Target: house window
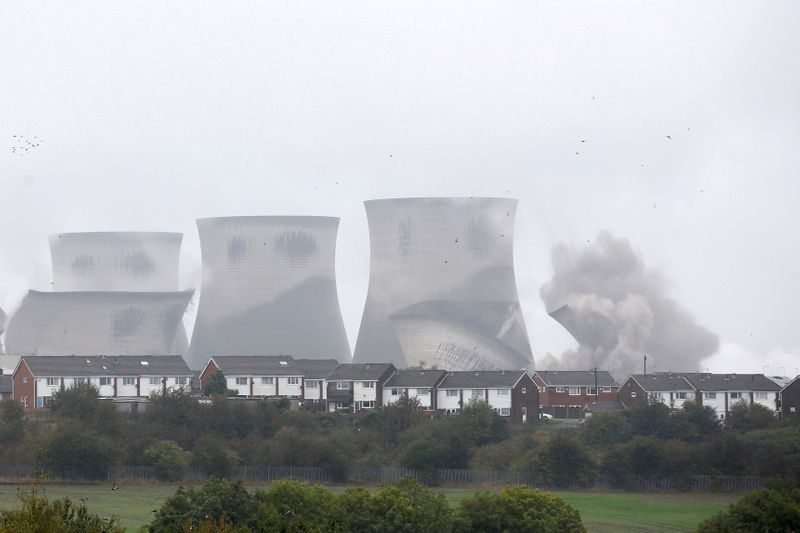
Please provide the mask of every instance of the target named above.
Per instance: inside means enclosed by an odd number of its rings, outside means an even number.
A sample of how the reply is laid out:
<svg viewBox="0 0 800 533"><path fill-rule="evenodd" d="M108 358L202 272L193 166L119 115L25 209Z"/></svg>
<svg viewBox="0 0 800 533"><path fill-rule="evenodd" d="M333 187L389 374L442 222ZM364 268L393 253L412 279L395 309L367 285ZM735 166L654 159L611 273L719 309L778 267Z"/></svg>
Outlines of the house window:
<svg viewBox="0 0 800 533"><path fill-rule="evenodd" d="M350 388L350 383L345 381L340 381L338 382L337 383L337 390L349 390Z"/></svg>
<svg viewBox="0 0 800 533"><path fill-rule="evenodd" d="M319 387L319 381L317 380L306 380L306 388L313 388L315 389Z"/></svg>
<svg viewBox="0 0 800 533"><path fill-rule="evenodd" d="M497 391L497 395L500 396L506 396L510 395L510 389L498 389Z"/></svg>
<svg viewBox="0 0 800 533"><path fill-rule="evenodd" d="M373 401L361 401L360 404L362 409L373 409L375 406L375 402Z"/></svg>
<svg viewBox="0 0 800 533"><path fill-rule="evenodd" d="M261 377L261 385L273 385L274 383L274 378L272 377Z"/></svg>
<svg viewBox="0 0 800 533"><path fill-rule="evenodd" d="M635 391L631 391L630 393L630 397L632 398L636 398L637 396L637 392Z"/></svg>
<svg viewBox="0 0 800 533"><path fill-rule="evenodd" d="M23 396L21 399L21 404L22 402L23 406L27 408L28 406L28 398L27 396Z"/></svg>
<svg viewBox="0 0 800 533"><path fill-rule="evenodd" d="M152 385L158 385L162 384L162 381L160 377L150 377L149 380L149 384Z"/></svg>
<svg viewBox="0 0 800 533"><path fill-rule="evenodd" d="M446 390L446 396L449 397L453 397L458 396L458 390L453 389L450 389Z"/></svg>
<svg viewBox="0 0 800 533"><path fill-rule="evenodd" d="M612 387L603 387L602 390L602 392L607 393L611 393L612 391Z"/></svg>
<svg viewBox="0 0 800 533"><path fill-rule="evenodd" d="M132 386L136 385L136 378L134 377L123 377L123 385L126 386Z"/></svg>
<svg viewBox="0 0 800 533"><path fill-rule="evenodd" d="M416 395L419 396L425 396L429 394L429 390L427 389L416 389Z"/></svg>
<svg viewBox="0 0 800 533"><path fill-rule="evenodd" d="M569 387L568 389L569 395L580 395L580 387Z"/></svg>
<svg viewBox="0 0 800 533"><path fill-rule="evenodd" d="M565 392L564 391L564 387L556 387L556 392L561 393Z"/></svg>
<svg viewBox="0 0 800 533"><path fill-rule="evenodd" d="M731 392L730 395L730 399L741 399L742 397L742 393L740 392Z"/></svg>
<svg viewBox="0 0 800 533"><path fill-rule="evenodd" d="M290 385L298 385L299 383L299 377L290 377L287 379L287 383Z"/></svg>
<svg viewBox="0 0 800 533"><path fill-rule="evenodd" d="M526 392L526 388L523 387L521 390L522 395L523 394L526 394L527 390Z"/></svg>
<svg viewBox="0 0 800 533"><path fill-rule="evenodd" d="M679 400L685 400L686 398L686 392L677 392L676 394L676 398Z"/></svg>
<svg viewBox="0 0 800 533"><path fill-rule="evenodd" d="M366 382L362 382L362 388L367 389L374 389L375 387L375 382L369 381L364 381Z"/></svg>
<svg viewBox="0 0 800 533"><path fill-rule="evenodd" d="M790 414L791 413L795 413L796 412L796 408L795 406L791 406L789 409Z"/></svg>
<svg viewBox="0 0 800 533"><path fill-rule="evenodd" d="M391 394L392 396L396 396L400 395L400 389L394 388L392 389L391 390Z"/></svg>
<svg viewBox="0 0 800 533"><path fill-rule="evenodd" d="M483 396L485 395L483 389L473 389L472 392L472 397L476 397Z"/></svg>
<svg viewBox="0 0 800 533"><path fill-rule="evenodd" d="M768 398L768 393L766 392L756 392L755 394L755 398L759 400L767 400Z"/></svg>
<svg viewBox="0 0 800 533"><path fill-rule="evenodd" d="M187 378L185 377L176 377L175 379L176 385L186 385L187 383Z"/></svg>
<svg viewBox="0 0 800 533"><path fill-rule="evenodd" d="M246 377L237 377L236 380L236 385L247 385L248 383L248 378Z"/></svg>
<svg viewBox="0 0 800 533"><path fill-rule="evenodd" d="M37 396L36 399L36 407L39 408L43 408L45 404L44 401L44 397L40 396Z"/></svg>
<svg viewBox="0 0 800 533"><path fill-rule="evenodd" d="M587 387L587 395L597 395L597 389L594 387Z"/></svg>
<svg viewBox="0 0 800 533"><path fill-rule="evenodd" d="M60 383L60 379L51 377L52 378L47 378L47 385L50 386L58 386Z"/></svg>
<svg viewBox="0 0 800 533"><path fill-rule="evenodd" d="M500 416L510 416L510 408L504 407L502 408L500 408L499 411Z"/></svg>
<svg viewBox="0 0 800 533"><path fill-rule="evenodd" d="M99 380L99 385L102 386L107 386L111 385L111 378L109 377L100 377Z"/></svg>
<svg viewBox="0 0 800 533"><path fill-rule="evenodd" d="M715 400L716 398L716 393L714 392L705 392L707 393L703 393L703 395L704 399L711 400Z"/></svg>
<svg viewBox="0 0 800 533"><path fill-rule="evenodd" d="M546 391L546 387L537 387L539 392L542 393L544 393Z"/></svg>

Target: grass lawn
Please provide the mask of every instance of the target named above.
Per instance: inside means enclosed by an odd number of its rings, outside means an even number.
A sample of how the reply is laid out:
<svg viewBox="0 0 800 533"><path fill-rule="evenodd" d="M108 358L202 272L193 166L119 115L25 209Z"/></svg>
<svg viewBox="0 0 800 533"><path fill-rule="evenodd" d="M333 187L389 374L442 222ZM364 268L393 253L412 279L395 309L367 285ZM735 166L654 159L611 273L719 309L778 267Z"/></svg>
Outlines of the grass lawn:
<svg viewBox="0 0 800 533"><path fill-rule="evenodd" d="M724 509L737 499L737 495L693 493L634 493L586 491L582 492L557 492L552 493L562 498L579 510L583 521L590 532L670 532L693 531L702 520ZM71 485L51 484L44 487L46 496L53 499L68 496L77 502L81 498L85 498L89 510L103 516L117 515L129 532L136 532L140 526L149 522L152 517L152 510L160 506L165 498L174 493L178 485L156 484L122 485L120 490L112 492L110 484L88 485ZM17 485L0 485L0 508L6 509L18 506ZM452 506L462 499L475 493L476 489L440 489Z"/></svg>

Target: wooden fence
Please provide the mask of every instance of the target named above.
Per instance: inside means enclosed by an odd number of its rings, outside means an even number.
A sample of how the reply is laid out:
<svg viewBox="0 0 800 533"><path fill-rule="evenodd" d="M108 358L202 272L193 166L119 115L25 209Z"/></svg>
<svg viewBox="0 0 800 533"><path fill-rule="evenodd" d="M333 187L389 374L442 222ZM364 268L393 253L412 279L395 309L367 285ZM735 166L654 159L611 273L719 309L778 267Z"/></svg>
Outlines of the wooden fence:
<svg viewBox="0 0 800 533"><path fill-rule="evenodd" d="M667 478L631 477L623 479L600 475L588 480L569 480L559 483L553 483L539 473L527 471L490 471L459 469L443 469L424 472L402 468L386 467L358 467L335 473L325 468L307 467L241 466L232 469L228 478L264 483L284 479L292 479L324 484L342 482L364 485L393 484L406 476L424 484L439 486L476 486L495 487L509 485L525 485L546 489L602 489L641 492L691 491L702 492L738 492L764 488L763 478L757 476L721 476L697 475ZM48 469L40 470L30 465L0 465L0 482L8 483L32 480L38 478L55 481L87 481L78 471ZM101 481L117 481L134 480L157 481L155 469L149 466L122 466L110 467ZM202 481L209 478L205 468L190 466L181 481Z"/></svg>

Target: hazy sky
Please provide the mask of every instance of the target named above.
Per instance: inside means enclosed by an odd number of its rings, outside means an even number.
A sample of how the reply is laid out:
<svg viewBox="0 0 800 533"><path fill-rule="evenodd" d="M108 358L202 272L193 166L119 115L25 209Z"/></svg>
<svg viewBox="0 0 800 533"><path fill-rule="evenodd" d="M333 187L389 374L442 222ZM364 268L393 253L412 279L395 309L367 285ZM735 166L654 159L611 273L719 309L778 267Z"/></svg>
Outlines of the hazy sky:
<svg viewBox="0 0 800 533"><path fill-rule="evenodd" d="M198 217L249 214L316 214L342 217L337 258L340 299L349 337L354 344L366 293L370 265L364 199L403 196L511 196L519 199L515 261L520 294L535 357L570 349L575 343L546 313L538 289L551 278L550 250L559 241L578 247L604 229L630 240L649 266L660 270L670 283L669 293L721 339L720 353L703 365L717 371L792 373L800 366L800 230L796 206L800 200L800 4L796 2L412 2L290 2L152 2L0 2L0 225L0 307L13 310L28 287L48 290L51 278L46 236L53 232L99 230L159 230L183 232L182 286L194 287L199 279L199 248L194 220ZM19 157L15 135L45 139L39 147Z"/></svg>

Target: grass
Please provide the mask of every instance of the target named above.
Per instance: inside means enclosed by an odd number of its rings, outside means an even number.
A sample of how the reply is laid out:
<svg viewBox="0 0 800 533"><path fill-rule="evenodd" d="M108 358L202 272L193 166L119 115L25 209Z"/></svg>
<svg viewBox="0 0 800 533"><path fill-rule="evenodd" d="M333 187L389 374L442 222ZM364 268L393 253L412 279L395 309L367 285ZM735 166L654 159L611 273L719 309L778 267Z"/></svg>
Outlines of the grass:
<svg viewBox="0 0 800 533"><path fill-rule="evenodd" d="M555 491L554 494L564 499L579 511L588 531L602 533L677 532L694 531L701 521L724 509L737 499L737 495L697 493L635 493L587 491L577 492ZM175 492L177 485L157 484L123 485L119 491L112 491L109 484L83 485L50 484L44 487L47 497L53 499L68 496L76 502L85 497L88 509L103 516L117 515L130 533L152 520L152 510L160 506L164 499ZM0 485L0 508L5 509L13 508L19 504L18 487L27 490L30 486ZM453 507L461 500L474 494L476 489L440 489Z"/></svg>

